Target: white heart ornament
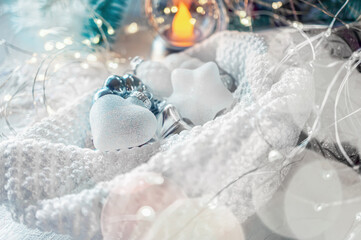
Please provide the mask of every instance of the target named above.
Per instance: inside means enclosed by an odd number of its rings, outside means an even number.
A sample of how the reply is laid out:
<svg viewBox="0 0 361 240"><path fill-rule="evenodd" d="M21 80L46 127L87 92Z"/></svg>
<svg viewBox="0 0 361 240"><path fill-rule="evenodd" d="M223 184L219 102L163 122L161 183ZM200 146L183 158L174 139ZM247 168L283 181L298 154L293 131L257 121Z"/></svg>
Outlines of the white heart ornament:
<svg viewBox="0 0 361 240"><path fill-rule="evenodd" d="M147 142L155 135L157 124L154 114L147 109L143 107L133 104L119 96L109 94L111 95L106 95L98 99L93 105L90 111L90 123L93 139L94 146L98 149L104 151L108 151L133 147L141 145Z"/></svg>

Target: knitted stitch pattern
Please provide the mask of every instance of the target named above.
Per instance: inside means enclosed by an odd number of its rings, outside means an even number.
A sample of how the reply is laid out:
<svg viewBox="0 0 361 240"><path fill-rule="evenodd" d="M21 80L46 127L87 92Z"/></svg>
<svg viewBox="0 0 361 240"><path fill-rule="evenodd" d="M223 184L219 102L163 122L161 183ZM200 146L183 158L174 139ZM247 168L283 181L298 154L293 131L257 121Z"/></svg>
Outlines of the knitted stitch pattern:
<svg viewBox="0 0 361 240"><path fill-rule="evenodd" d="M230 182L249 171L255 171L237 181L219 195L218 202L230 208L240 222L244 221L269 199L279 186L283 178L278 172L284 165L280 162L269 162L268 155L271 150L276 150L285 155L294 147L301 130L309 116L313 102L314 93L312 76L305 68L291 67L278 74L268 74L272 63L268 53L268 46L264 39L254 34L233 32L222 32L189 49L184 53L204 61L216 61L220 67L232 75L237 81L237 89L233 96L239 101L229 112L205 124L171 137L165 140L135 148L111 152L102 152L93 149L88 118L92 94L87 94L75 101L72 106L58 111L55 115L44 119L14 139L2 142L0 146L0 201L8 206L15 219L31 227L46 231L52 231L71 235L77 239L100 239L100 215L103 203L113 185L137 172L149 171L158 172L169 178L185 191L189 197L212 196Z"/></svg>

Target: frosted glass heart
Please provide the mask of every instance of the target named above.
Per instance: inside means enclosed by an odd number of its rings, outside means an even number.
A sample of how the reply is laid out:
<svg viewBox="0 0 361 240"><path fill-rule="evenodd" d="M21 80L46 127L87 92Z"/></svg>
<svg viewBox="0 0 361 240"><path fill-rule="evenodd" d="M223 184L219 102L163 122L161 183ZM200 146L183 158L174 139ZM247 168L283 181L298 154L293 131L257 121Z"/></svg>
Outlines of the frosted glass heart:
<svg viewBox="0 0 361 240"><path fill-rule="evenodd" d="M168 102L174 105L179 111L184 118L188 118L195 124L199 125L213 119L218 112L230 106L233 101L233 96L222 83L217 65L213 62L209 62L193 70L187 69L175 69L172 73L173 94L169 97Z"/></svg>
<svg viewBox="0 0 361 240"><path fill-rule="evenodd" d="M157 126L157 121L154 115L146 108L133 104L119 96L115 95L105 95L97 100L93 105L90 112L90 122L93 138L94 145L98 150L107 151L138 146L145 143L151 139L155 134Z"/></svg>

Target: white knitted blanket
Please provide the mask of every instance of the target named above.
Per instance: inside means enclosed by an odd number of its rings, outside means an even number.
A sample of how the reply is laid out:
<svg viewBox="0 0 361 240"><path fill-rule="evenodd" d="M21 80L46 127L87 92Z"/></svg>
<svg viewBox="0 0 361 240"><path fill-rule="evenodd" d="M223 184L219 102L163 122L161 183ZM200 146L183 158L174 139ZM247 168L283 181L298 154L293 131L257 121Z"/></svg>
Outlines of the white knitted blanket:
<svg viewBox="0 0 361 240"><path fill-rule="evenodd" d="M78 239L100 238L100 216L102 205L114 183L130 176L136 172L143 171L158 172L171 179L191 197L212 196L229 183L248 171L256 170L238 181L225 190L218 198L219 202L229 207L241 223L255 212L257 208L270 198L282 180L279 171L283 166L282 162L271 162L268 157L270 150L276 150L285 155L295 146L300 132L309 116L313 102L314 93L312 75L305 68L297 67L282 68L278 73L267 74L270 68L278 63L269 55L270 47L264 39L254 34L233 32L222 32L184 52L203 61L216 61L220 67L232 75L238 81L238 88L233 96L240 101L231 111L213 120L165 140L138 148L111 152L99 152L92 147L88 115L91 105L92 93L87 94L74 101L72 105L37 123L15 138L0 143L0 203L6 204L16 220L30 227L71 235Z"/></svg>

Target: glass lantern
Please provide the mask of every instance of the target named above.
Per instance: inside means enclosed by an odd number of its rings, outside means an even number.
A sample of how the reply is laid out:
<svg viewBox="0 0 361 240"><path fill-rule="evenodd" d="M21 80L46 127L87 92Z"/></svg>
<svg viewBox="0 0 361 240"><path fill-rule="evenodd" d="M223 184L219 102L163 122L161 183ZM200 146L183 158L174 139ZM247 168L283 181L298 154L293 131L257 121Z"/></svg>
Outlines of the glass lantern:
<svg viewBox="0 0 361 240"><path fill-rule="evenodd" d="M145 12L151 24L166 43L168 48L175 50L181 50L191 46L207 38L218 31L224 30L227 26L227 17L225 8L221 0L145 0Z"/></svg>

